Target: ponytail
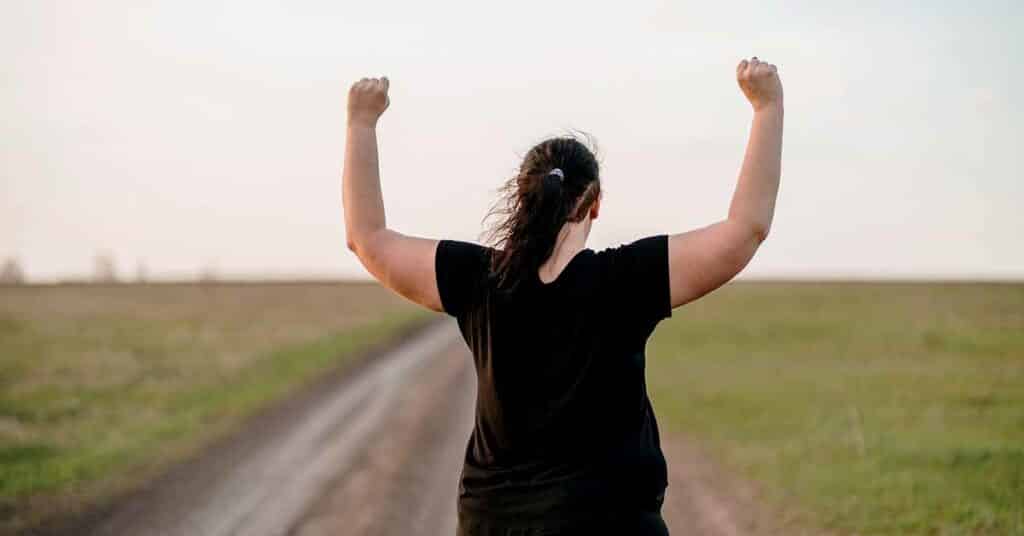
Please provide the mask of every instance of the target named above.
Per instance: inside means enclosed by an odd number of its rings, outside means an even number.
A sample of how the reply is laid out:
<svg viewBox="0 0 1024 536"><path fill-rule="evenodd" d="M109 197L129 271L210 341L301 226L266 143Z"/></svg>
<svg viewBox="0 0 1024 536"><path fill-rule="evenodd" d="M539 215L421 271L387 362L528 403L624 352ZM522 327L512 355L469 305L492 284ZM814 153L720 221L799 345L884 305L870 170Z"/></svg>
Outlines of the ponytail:
<svg viewBox="0 0 1024 536"><path fill-rule="evenodd" d="M554 250L560 229L568 221L579 221L600 193L597 160L589 149L574 138L554 138L537 145L525 157L519 174L508 181L503 188L505 195L488 216L498 213L506 217L491 229L491 237L496 239L498 250L491 260L491 276L496 279L498 288L511 290L536 273L537 269L548 259Z"/></svg>

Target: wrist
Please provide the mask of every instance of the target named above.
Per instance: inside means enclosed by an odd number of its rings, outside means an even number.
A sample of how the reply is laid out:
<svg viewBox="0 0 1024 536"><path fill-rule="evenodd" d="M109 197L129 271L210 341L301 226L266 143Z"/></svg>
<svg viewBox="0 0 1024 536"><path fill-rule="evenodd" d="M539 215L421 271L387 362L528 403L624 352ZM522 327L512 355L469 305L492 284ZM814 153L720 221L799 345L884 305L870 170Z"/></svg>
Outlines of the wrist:
<svg viewBox="0 0 1024 536"><path fill-rule="evenodd" d="M347 125L349 128L370 129L375 129L377 122L377 118L364 117L360 116L348 116Z"/></svg>
<svg viewBox="0 0 1024 536"><path fill-rule="evenodd" d="M783 102L781 98L767 102L758 104L753 106L755 114L762 113L777 113L781 115L784 110Z"/></svg>

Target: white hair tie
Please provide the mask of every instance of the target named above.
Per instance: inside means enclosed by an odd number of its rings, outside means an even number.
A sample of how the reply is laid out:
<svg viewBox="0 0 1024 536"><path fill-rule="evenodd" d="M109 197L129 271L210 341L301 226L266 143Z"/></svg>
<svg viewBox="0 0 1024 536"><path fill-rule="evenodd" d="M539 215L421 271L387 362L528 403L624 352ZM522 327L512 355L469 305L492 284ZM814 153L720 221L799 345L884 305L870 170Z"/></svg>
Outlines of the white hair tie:
<svg viewBox="0 0 1024 536"><path fill-rule="evenodd" d="M554 168L547 174L550 175L554 175L558 176L560 180L564 180L564 175L563 171L559 168Z"/></svg>

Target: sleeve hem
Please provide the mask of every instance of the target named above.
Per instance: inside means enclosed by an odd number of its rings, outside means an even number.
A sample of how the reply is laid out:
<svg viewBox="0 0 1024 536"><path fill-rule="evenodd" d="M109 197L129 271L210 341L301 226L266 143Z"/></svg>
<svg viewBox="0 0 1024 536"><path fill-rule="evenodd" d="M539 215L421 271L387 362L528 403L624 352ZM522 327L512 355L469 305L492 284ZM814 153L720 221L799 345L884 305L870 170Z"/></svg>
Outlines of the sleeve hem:
<svg viewBox="0 0 1024 536"><path fill-rule="evenodd" d="M673 312L671 293L671 266L669 252L669 235L662 233L664 244L664 278L664 306L662 318L672 318Z"/></svg>
<svg viewBox="0 0 1024 536"><path fill-rule="evenodd" d="M435 251L434 265L435 279L443 312L451 316L455 316L455 313L451 310L451 305L447 297L448 291L446 280L444 276L442 255L446 252L447 240L442 239L438 241Z"/></svg>

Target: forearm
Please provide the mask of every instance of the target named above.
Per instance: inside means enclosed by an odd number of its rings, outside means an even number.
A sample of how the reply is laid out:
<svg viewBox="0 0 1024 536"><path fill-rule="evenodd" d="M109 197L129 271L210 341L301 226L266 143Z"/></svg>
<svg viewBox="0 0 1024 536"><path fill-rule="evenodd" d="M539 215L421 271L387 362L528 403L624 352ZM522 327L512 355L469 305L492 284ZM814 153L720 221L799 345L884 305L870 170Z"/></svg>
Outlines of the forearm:
<svg viewBox="0 0 1024 536"><path fill-rule="evenodd" d="M779 186L781 170L781 155L784 111L782 101L780 100L755 111L750 134L736 189L733 196L729 211L729 219L750 227L759 240L764 240L771 226Z"/></svg>
<svg viewBox="0 0 1024 536"><path fill-rule="evenodd" d="M347 242L350 248L355 250L361 240L378 230L385 228L386 222L380 183L376 129L375 125L350 122L347 128L342 191Z"/></svg>

